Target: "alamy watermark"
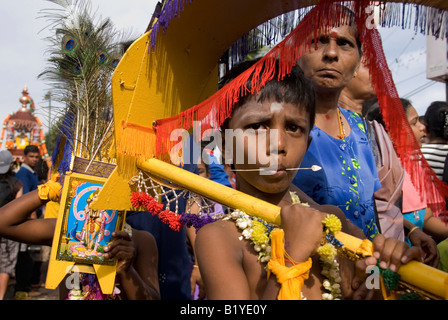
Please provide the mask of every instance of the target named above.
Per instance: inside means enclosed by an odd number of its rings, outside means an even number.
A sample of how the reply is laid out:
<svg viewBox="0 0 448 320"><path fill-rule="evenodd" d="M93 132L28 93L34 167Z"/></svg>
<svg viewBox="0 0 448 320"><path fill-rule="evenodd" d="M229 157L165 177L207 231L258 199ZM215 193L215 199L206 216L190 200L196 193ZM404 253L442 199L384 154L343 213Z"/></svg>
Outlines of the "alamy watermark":
<svg viewBox="0 0 448 320"><path fill-rule="evenodd" d="M80 272L79 268L75 265L73 266L68 266L66 269L66 274L68 274L68 275L65 281L65 285L68 290L81 290L80 279Z"/></svg>
<svg viewBox="0 0 448 320"><path fill-rule="evenodd" d="M365 281L367 289L380 289L380 271L378 266L374 265L369 265L366 269L366 274L369 274Z"/></svg>
<svg viewBox="0 0 448 320"><path fill-rule="evenodd" d="M266 130L244 129L225 129L224 132L214 129L201 130L201 122L196 120L193 124L193 132L191 135L187 130L180 128L172 131L170 137L170 141L177 142L170 151L170 159L172 163L179 163L181 157L184 164L197 164L201 162L207 164L211 164L206 149L213 149L218 148L225 151L224 156L224 164L256 164L263 167L259 170L261 175L269 175L278 171L279 137L279 130L275 129ZM202 141L203 148L198 146L195 140ZM225 147L223 149L223 134Z"/></svg>

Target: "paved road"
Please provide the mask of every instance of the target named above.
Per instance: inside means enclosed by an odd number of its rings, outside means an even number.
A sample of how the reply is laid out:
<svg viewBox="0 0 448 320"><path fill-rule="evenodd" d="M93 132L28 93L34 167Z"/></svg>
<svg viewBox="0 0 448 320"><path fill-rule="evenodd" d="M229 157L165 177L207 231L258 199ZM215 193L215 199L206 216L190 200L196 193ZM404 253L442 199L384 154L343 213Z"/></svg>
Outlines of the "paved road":
<svg viewBox="0 0 448 320"><path fill-rule="evenodd" d="M29 300L59 300L59 290L57 289L51 290L53 289L47 289L43 287L31 290ZM10 279L7 290L5 295L4 300L14 300L14 291L15 279ZM47 265L45 262L42 268L42 276L41 280L44 284L47 270Z"/></svg>
<svg viewBox="0 0 448 320"><path fill-rule="evenodd" d="M34 289L30 292L30 296L28 300L59 300L59 294L58 289L52 290L53 289L39 288L38 289ZM10 280L9 285L7 291L5 295L5 300L15 300L14 297L14 286L15 282L14 280Z"/></svg>

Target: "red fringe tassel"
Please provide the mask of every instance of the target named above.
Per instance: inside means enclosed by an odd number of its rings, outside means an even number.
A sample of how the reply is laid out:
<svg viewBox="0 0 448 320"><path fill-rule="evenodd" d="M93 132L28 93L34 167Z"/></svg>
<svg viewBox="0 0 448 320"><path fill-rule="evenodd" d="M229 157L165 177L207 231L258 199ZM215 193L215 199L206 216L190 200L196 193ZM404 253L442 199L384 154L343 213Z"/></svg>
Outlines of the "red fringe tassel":
<svg viewBox="0 0 448 320"><path fill-rule="evenodd" d="M213 128L217 129L231 114L233 106L242 95L257 93L269 81L273 78L272 66L278 57L280 61L280 79L289 73L296 62L311 46L312 35L316 38L318 34L327 31L334 26L335 22L347 17L344 10L333 4L337 3L348 6L346 2L327 0L321 0L286 38L249 69L203 102L173 117L158 120L154 127L156 131L156 150L157 154L169 152L177 141L169 141L170 135L173 130L179 128L190 130L194 121L201 121L201 136L204 131ZM376 91L381 111L388 131L394 144L403 166L410 175L412 181L419 192L425 192L429 205L436 216L442 214L446 219L445 199L448 195L448 186L437 178L422 154L410 127L403 109L382 49L381 37L376 29L368 27L367 20L370 10L367 10L371 2L367 0L352 1L350 8L354 13L359 35L363 45L363 59L369 67L372 83ZM246 87L246 83L252 75L251 90Z"/></svg>

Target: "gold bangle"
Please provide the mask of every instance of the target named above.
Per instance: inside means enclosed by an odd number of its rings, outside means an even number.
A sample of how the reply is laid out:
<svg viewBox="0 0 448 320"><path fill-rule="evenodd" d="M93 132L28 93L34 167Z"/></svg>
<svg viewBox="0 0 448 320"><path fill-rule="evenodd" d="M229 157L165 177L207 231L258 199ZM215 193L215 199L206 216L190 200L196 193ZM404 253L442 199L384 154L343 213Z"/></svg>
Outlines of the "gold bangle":
<svg viewBox="0 0 448 320"><path fill-rule="evenodd" d="M194 264L193 267L195 268L199 268L197 264Z"/></svg>
<svg viewBox="0 0 448 320"><path fill-rule="evenodd" d="M407 236L408 238L408 240L411 234L414 230L419 229L419 227L418 226L414 226L409 232Z"/></svg>

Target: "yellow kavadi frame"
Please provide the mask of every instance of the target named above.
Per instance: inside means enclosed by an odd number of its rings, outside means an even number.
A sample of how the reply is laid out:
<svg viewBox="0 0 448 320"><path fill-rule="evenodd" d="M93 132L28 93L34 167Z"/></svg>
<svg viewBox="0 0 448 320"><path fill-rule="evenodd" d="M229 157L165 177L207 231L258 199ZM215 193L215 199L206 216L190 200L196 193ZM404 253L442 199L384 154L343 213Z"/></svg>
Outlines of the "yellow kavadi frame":
<svg viewBox="0 0 448 320"><path fill-rule="evenodd" d="M245 33L271 18L296 9L317 4L320 0L302 0L298 1L278 0L229 0L225 1L213 0L195 0L184 7L180 17L173 18L166 30L151 30L135 41L126 52L116 69L112 78L112 88L114 115L115 150L117 161L117 166L105 184L93 208L132 210L130 198L121 195L131 194L129 180L140 169L151 173L162 179L167 178L169 174L176 172L173 182L184 182L186 188L193 188L200 186L198 193L215 200L223 201L242 208L251 207L247 212L278 221L280 209L255 201L251 196L230 194L227 197L217 191L219 186L194 175L187 184L188 173L175 171L173 166L162 162L165 155L156 155L155 149L156 133L153 127L154 121L175 115L203 101L215 93L218 80L218 61L229 47ZM423 288L427 278L422 275L432 275L422 263L412 262L400 269L400 275L420 282L419 275L423 283L414 284ZM435 269L430 269L439 276L434 282L438 296L448 299L448 277L446 273L440 273ZM382 1L423 4L448 11L448 2L444 0L404 0L402 1ZM150 38L152 32L158 32L155 48L151 48ZM266 209L257 211L254 207ZM346 245L348 239L343 239Z"/></svg>
<svg viewBox="0 0 448 320"><path fill-rule="evenodd" d="M175 115L207 99L216 92L218 81L218 62L227 49L246 33L266 21L287 12L319 3L319 0L303 0L297 1L275 0L194 0L185 5L179 17L173 18L166 30L150 30L137 39L126 51L115 70L111 81L113 101L115 148L117 166L107 181L94 206L96 208L127 210L132 208L129 197L117 196L131 193L128 183L130 178L137 172L136 162L140 157L145 160L156 157L155 145L156 134L153 130L154 121ZM382 1L423 4L448 11L448 2L444 0L403 0L405 1ZM156 42L152 50L150 41L152 32L157 32ZM167 155L159 155L159 159Z"/></svg>
<svg viewBox="0 0 448 320"><path fill-rule="evenodd" d="M77 193L77 187L84 183L89 183L99 190L103 186L107 179L105 178L84 174L68 172L65 176L61 197L58 217L53 240L46 281L46 288L51 289L56 289L66 275L75 271L82 273L96 274L103 294L112 294L115 285L116 269L117 262L116 259L103 261L98 260L92 261L82 258L73 257L72 259L62 257L61 252L63 251L67 252L68 244L71 238L66 236L68 231L68 220L70 216L70 209L72 205L72 200ZM123 230L125 218L125 211L121 211L115 210L117 215L115 222L114 231ZM90 187L91 194L94 189ZM85 220L88 217L84 216Z"/></svg>

